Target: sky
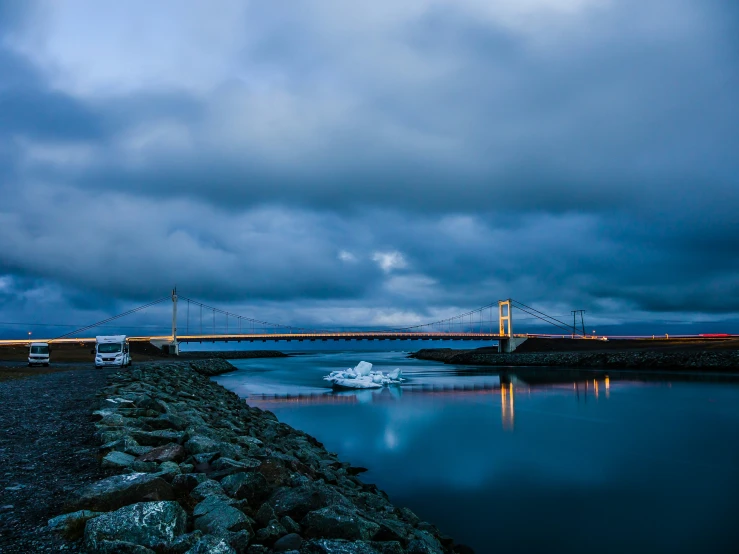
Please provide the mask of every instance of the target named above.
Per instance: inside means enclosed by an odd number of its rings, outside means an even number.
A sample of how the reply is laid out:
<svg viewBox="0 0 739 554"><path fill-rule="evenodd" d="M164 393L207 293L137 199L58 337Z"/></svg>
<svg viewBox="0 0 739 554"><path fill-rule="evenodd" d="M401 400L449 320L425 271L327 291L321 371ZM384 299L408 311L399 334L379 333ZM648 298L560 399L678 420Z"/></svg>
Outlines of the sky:
<svg viewBox="0 0 739 554"><path fill-rule="evenodd" d="M175 285L180 294L242 315L305 326L374 327L412 325L451 316L507 297L551 314L571 318L570 310L584 309L591 330L635 333L739 331L739 5L733 0L515 0L231 1L0 1L0 336L49 335L93 322L167 295ZM117 322L121 329L167 329L167 305Z"/></svg>

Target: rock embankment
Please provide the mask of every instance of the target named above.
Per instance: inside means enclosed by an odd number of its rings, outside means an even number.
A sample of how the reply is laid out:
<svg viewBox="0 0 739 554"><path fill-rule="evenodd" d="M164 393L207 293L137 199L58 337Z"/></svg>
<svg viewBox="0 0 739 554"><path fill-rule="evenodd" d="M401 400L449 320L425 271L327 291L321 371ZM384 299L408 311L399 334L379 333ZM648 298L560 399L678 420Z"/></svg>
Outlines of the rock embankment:
<svg viewBox="0 0 739 554"><path fill-rule="evenodd" d="M93 483L71 494L64 514L51 520L48 525L72 539L81 537L87 551L104 553L171 554L238 553L261 554L273 552L370 554L471 552L465 547L456 545L431 525L420 521L410 510L393 506L383 492L356 477L363 470L342 462L312 437L278 421L272 413L248 406L243 400L193 369L188 362L152 364L114 374L99 395L99 409L93 412L103 467L117 469L121 473Z"/></svg>
<svg viewBox="0 0 739 554"><path fill-rule="evenodd" d="M501 353L486 351L443 349L423 349L409 356L414 358L463 365L512 366L538 366L589 369L688 370L722 372L739 372L739 351L670 351L581 352Z"/></svg>

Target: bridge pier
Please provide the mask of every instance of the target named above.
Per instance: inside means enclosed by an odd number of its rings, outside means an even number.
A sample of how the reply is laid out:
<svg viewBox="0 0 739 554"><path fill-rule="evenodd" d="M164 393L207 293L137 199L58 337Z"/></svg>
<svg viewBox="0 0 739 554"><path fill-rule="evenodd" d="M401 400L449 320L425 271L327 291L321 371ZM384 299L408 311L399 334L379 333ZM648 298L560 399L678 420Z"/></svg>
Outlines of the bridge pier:
<svg viewBox="0 0 739 554"><path fill-rule="evenodd" d="M499 339L498 348L498 353L510 353L514 352L517 348L527 340L527 337L512 337L508 338L503 338Z"/></svg>

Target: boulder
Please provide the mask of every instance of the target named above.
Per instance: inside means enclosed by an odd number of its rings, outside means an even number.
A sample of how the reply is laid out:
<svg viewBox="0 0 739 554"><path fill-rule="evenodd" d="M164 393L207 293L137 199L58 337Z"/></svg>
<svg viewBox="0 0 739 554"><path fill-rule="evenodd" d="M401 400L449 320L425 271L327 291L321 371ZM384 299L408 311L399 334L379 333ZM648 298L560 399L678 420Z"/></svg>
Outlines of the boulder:
<svg viewBox="0 0 739 554"><path fill-rule="evenodd" d="M140 502L97 517L88 521L85 528L85 547L92 552L97 552L100 545L103 541L122 541L153 548L157 545L171 543L185 531L187 515L177 502L168 501L158 502Z"/></svg>
<svg viewBox="0 0 739 554"><path fill-rule="evenodd" d="M256 543L264 544L270 546L281 537L287 534L287 532L283 526L275 519L269 522L266 526L256 532L255 539Z"/></svg>
<svg viewBox="0 0 739 554"><path fill-rule="evenodd" d="M252 505L257 505L269 495L270 490L267 482L265 478L261 473L255 472L239 472L225 477L220 483L226 493L233 498L241 499L245 499Z"/></svg>
<svg viewBox="0 0 739 554"><path fill-rule="evenodd" d="M302 537L295 533L291 533L280 538L274 543L273 548L274 552L283 552L293 550L299 550L302 545L303 541Z"/></svg>
<svg viewBox="0 0 739 554"><path fill-rule="evenodd" d="M75 540L81 538L84 532L86 522L91 519L101 515L102 512L98 512L87 510L82 510L58 516L48 521L48 525L49 529L62 535L71 540Z"/></svg>
<svg viewBox="0 0 739 554"><path fill-rule="evenodd" d="M181 444L186 440L187 434L181 431L159 430L149 432L145 431L134 430L130 433L133 439L137 441L141 445L157 447L165 445L172 442Z"/></svg>
<svg viewBox="0 0 739 554"><path fill-rule="evenodd" d="M207 480L207 475L200 473L184 473L182 474L173 476L172 485L176 491L189 493L198 485Z"/></svg>
<svg viewBox="0 0 739 554"><path fill-rule="evenodd" d="M219 496L227 496L221 484L216 481L211 479L207 479L192 489L190 496L198 502L202 501L208 496L214 495Z"/></svg>
<svg viewBox="0 0 739 554"><path fill-rule="evenodd" d="M288 516L283 516L280 520L280 522L287 531L289 533L300 533L300 527L298 523Z"/></svg>
<svg viewBox="0 0 739 554"><path fill-rule="evenodd" d="M354 540L369 540L380 530L379 525L360 516L356 510L342 506L331 506L308 513L301 523L304 527L306 536Z"/></svg>
<svg viewBox="0 0 739 554"><path fill-rule="evenodd" d="M184 445L187 451L191 454L197 454L217 452L218 450L219 442L211 438L200 435L196 435L191 437Z"/></svg>
<svg viewBox="0 0 739 554"><path fill-rule="evenodd" d="M196 505L193 510L193 516L197 518L206 514L215 509L224 505L232 506L235 501L227 497L215 495L207 496L207 497Z"/></svg>
<svg viewBox="0 0 739 554"><path fill-rule="evenodd" d="M380 542L352 541L325 539L318 539L305 542L300 550L301 554L404 554L404 551L399 543L393 542Z"/></svg>
<svg viewBox="0 0 739 554"><path fill-rule="evenodd" d="M167 443L169 444L154 448L138 458L139 461L148 462L156 462L160 463L167 462L179 462L185 459L186 451L182 445L175 443Z"/></svg>
<svg viewBox="0 0 739 554"><path fill-rule="evenodd" d="M105 540L100 542L96 547L95 554L156 554L155 551L146 547L125 541L117 541L119 540L109 541Z"/></svg>
<svg viewBox="0 0 739 554"><path fill-rule="evenodd" d="M407 550L409 554L443 554L444 550L442 546L436 538L427 531L417 531L415 533L415 538L408 543Z"/></svg>
<svg viewBox="0 0 739 554"><path fill-rule="evenodd" d="M241 511L231 506L225 501L215 501L211 500L206 513L195 519L195 529L199 530L206 534L221 533L228 531L234 532L251 529L251 523L249 518Z"/></svg>
<svg viewBox="0 0 739 554"><path fill-rule="evenodd" d="M196 530L190 533L182 535L176 538L164 548L160 548L161 554L183 554L192 548L201 540L203 536L202 532Z"/></svg>
<svg viewBox="0 0 739 554"><path fill-rule="evenodd" d="M174 492L168 483L155 475L142 473L134 473L126 475L119 475L107 478L82 488L74 492L68 506L76 510L86 509L97 511L110 511L136 502L170 500L174 499Z"/></svg>
<svg viewBox="0 0 739 554"><path fill-rule="evenodd" d="M236 550L231 546L226 538L222 536L212 535L206 535L184 554L236 554Z"/></svg>
<svg viewBox="0 0 739 554"><path fill-rule="evenodd" d="M316 483L303 485L292 488L283 487L274 492L268 501L278 516L289 515L296 520L301 520L309 512L329 506L345 506L350 507L351 503L341 493L326 485Z"/></svg>
<svg viewBox="0 0 739 554"><path fill-rule="evenodd" d="M223 470L230 469L243 470L256 468L260 466L261 462L255 459L247 458L238 461L225 457L220 457L211 464L214 470Z"/></svg>
<svg viewBox="0 0 739 554"><path fill-rule="evenodd" d="M120 469L130 467L136 459L134 456L118 451L111 451L102 459L101 465L103 468L116 469Z"/></svg>

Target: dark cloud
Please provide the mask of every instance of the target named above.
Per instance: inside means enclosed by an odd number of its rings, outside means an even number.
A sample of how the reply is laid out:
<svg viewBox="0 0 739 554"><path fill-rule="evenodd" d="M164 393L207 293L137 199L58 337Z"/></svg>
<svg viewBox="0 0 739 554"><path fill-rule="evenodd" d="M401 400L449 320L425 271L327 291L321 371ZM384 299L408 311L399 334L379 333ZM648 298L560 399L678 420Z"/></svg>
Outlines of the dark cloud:
<svg viewBox="0 0 739 554"><path fill-rule="evenodd" d="M729 315L739 311L738 281L739 123L736 8L722 1L583 2L581 11L525 14L477 11L464 3L434 4L409 15L399 6L394 17L356 20L339 5L323 15L299 7L285 15L265 6L252 7L243 23L255 28L198 42L180 29L167 28L118 48L113 18L89 22L109 32L98 57L86 47L86 35L70 41L77 19L56 10L21 9L17 3L0 3L0 159L1 293L8 313L29 318L92 317L163 294L176 284L189 296L300 323L344 320L351 323L437 317L510 296L559 312L582 306L605 317L662 317L665 312ZM215 57L201 64L167 46L195 44Z"/></svg>

